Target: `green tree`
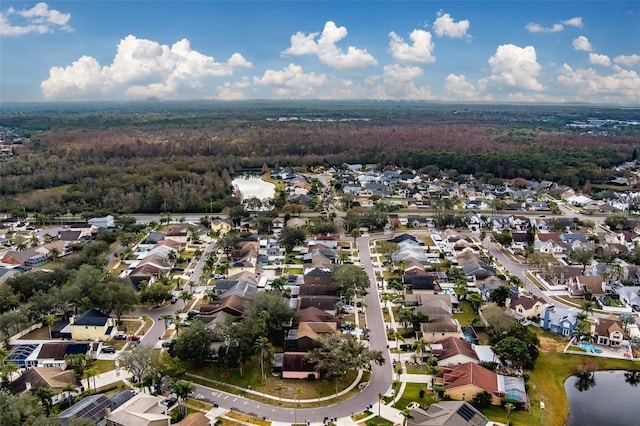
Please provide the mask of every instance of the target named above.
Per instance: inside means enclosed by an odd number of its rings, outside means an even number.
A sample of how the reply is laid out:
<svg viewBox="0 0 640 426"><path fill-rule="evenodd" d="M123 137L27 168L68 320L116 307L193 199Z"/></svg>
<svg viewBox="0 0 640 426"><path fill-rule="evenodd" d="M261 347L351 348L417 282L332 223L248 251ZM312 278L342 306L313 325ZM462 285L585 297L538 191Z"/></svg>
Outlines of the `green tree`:
<svg viewBox="0 0 640 426"><path fill-rule="evenodd" d="M350 304L352 297L357 295L361 296L366 294L366 290L370 285L369 275L359 266L346 264L347 265L337 265L333 271L333 277L334 285L338 290L342 296L346 298L348 304Z"/></svg>
<svg viewBox="0 0 640 426"><path fill-rule="evenodd" d="M477 315L479 311L479 309L484 303L484 301L479 293L475 292L471 292L467 298L472 307L472 308Z"/></svg>
<svg viewBox="0 0 640 426"><path fill-rule="evenodd" d="M169 351L171 355L176 357L184 361L190 361L198 365L202 364L205 360L210 358L213 354L211 344L213 340L213 336L210 330L208 330L202 321L196 320L191 322L191 326L186 328L178 338L174 342Z"/></svg>
<svg viewBox="0 0 640 426"><path fill-rule="evenodd" d="M56 320L56 316L51 314L48 314L45 318L45 323L47 324L48 328L49 335L49 339L53 339L52 338L51 326L55 324Z"/></svg>
<svg viewBox="0 0 640 426"><path fill-rule="evenodd" d="M271 344L268 338L263 336L259 336L255 344L255 349L258 353L260 358L261 376L263 381L266 380L265 370L264 365L265 358L270 352Z"/></svg>
<svg viewBox="0 0 640 426"><path fill-rule="evenodd" d="M472 398L471 403L474 406L479 409L491 407L493 397L488 391L483 391L478 393Z"/></svg>
<svg viewBox="0 0 640 426"><path fill-rule="evenodd" d="M457 279L454 284L454 292L456 295L460 300L464 300L467 296L468 292L468 288L466 280L463 278L461 279Z"/></svg>
<svg viewBox="0 0 640 426"><path fill-rule="evenodd" d="M582 265L583 266L582 271L583 275L586 269L586 266L590 265L594 256L594 249L578 247L571 251L570 256L571 260Z"/></svg>
<svg viewBox="0 0 640 426"><path fill-rule="evenodd" d="M0 392L0 420L0 425L25 425L52 426L54 425L46 418L45 407L41 402L38 397L29 392L18 394L13 394L9 392Z"/></svg>
<svg viewBox="0 0 640 426"><path fill-rule="evenodd" d="M278 239L280 244L284 247L286 252L290 253L296 245L302 243L306 237L304 232L302 229L294 227L286 227L282 229L282 230Z"/></svg>
<svg viewBox="0 0 640 426"><path fill-rule="evenodd" d="M164 322L165 332L167 331L169 323L170 320L171 322L174 318L173 315L169 314L165 314L161 316L160 316L159 320L160 319Z"/></svg>
<svg viewBox="0 0 640 426"><path fill-rule="evenodd" d="M165 383L169 380L179 380L184 374L185 370L179 359L171 356L168 352L155 350L151 352L149 364L149 368L146 374L146 377L151 379L152 383L156 385L156 389L159 394L163 394Z"/></svg>
<svg viewBox="0 0 640 426"><path fill-rule="evenodd" d="M532 360L526 343L515 337L510 336L499 341L493 348L494 352L504 364L507 362L512 365L521 368L527 365L532 365Z"/></svg>
<svg viewBox="0 0 640 426"><path fill-rule="evenodd" d="M289 307L288 299L283 296L281 292L263 292L259 297L255 297L246 303L244 315L246 319L258 321L264 320L266 327L266 334L282 329L282 325L288 323L295 315L295 310ZM261 317L265 312L268 313L268 317Z"/></svg>
<svg viewBox="0 0 640 426"><path fill-rule="evenodd" d="M182 291L179 296L179 297L183 302L183 306L186 306L187 301L193 298L190 292L186 291Z"/></svg>
<svg viewBox="0 0 640 426"><path fill-rule="evenodd" d="M489 298L491 301L496 303L499 307L504 307L507 299L511 297L511 290L507 286L501 285L491 291Z"/></svg>
<svg viewBox="0 0 640 426"><path fill-rule="evenodd" d="M178 380L173 383L173 386L172 386L177 397L180 411L180 418L184 418L187 413L186 401L189 396L194 392L195 386L190 382L183 380Z"/></svg>

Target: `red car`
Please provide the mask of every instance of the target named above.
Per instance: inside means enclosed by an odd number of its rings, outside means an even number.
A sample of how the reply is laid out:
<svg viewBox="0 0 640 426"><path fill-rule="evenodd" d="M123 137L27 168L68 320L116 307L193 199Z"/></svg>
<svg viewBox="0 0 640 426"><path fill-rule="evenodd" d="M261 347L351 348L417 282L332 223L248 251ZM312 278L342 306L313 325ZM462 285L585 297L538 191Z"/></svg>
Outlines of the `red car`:
<svg viewBox="0 0 640 426"><path fill-rule="evenodd" d="M132 336L131 335L129 339L132 341L139 342L141 339L141 337L136 335Z"/></svg>

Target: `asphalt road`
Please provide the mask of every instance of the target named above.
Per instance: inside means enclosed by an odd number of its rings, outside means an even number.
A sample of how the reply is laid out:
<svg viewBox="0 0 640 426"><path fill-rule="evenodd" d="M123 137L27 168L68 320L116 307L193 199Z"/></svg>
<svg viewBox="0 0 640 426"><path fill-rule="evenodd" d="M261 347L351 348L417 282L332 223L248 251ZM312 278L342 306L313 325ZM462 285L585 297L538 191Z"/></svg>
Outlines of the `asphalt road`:
<svg viewBox="0 0 640 426"><path fill-rule="evenodd" d="M345 417L364 410L368 404L375 404L378 400L378 395L386 393L391 387L393 375L390 357L387 347L386 333L377 290L374 279L373 267L369 250L369 242L373 237L359 237L358 242L360 261L370 277L371 285L368 293L365 297L367 325L369 332L371 349L382 351L386 362L381 366L373 364L370 384L350 399L341 403L318 408L302 409L284 408L277 405L271 405L238 396L200 385L196 385L194 395L204 401L217 402L221 408L237 410L260 418L264 417L273 421L292 422L297 421L298 423L308 420L312 422L319 422L326 418L336 418ZM145 336L143 343L154 344L165 329L161 319ZM143 312L154 318L159 318L162 314L178 308L179 304L161 309ZM309 395L302 395L300 399L310 399Z"/></svg>

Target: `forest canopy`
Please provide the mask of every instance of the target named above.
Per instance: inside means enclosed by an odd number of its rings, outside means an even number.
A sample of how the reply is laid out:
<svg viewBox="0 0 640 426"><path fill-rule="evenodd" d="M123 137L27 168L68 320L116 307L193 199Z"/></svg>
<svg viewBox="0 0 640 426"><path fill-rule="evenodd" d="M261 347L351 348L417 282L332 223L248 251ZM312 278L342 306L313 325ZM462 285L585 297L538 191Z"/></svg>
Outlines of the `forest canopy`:
<svg viewBox="0 0 640 426"><path fill-rule="evenodd" d="M522 178L553 181L577 188L587 182L604 182L612 176L611 167L632 158L640 141L640 126L609 126L590 133L566 124L590 117L615 117L618 123L634 119L628 110L584 107L483 106L359 103L302 103L188 104L66 105L59 108L19 108L1 111L0 125L30 139L13 147L14 156L0 160L0 205L6 210L23 210L48 214L70 211L76 213L106 210L121 213L148 212L217 212L229 204L232 193L230 184L233 174L242 169L260 170L261 166L328 166L346 163L391 164L433 175L445 170L450 175L473 174L481 180Z"/></svg>

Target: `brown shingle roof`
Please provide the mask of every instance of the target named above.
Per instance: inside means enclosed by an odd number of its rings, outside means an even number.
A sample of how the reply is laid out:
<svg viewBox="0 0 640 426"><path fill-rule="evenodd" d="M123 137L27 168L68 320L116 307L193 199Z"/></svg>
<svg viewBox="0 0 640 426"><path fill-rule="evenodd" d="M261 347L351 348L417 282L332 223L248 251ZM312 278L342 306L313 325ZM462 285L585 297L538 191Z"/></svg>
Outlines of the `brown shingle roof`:
<svg viewBox="0 0 640 426"><path fill-rule="evenodd" d="M314 340L316 340L320 335L336 333L337 329L337 324L334 322L302 322L298 325L297 334L297 338L300 339L304 337L308 337Z"/></svg>
<svg viewBox="0 0 640 426"><path fill-rule="evenodd" d="M28 369L21 375L12 382L11 386L14 392L21 392L27 390L26 385L28 382L33 389L37 389L41 387L49 387L55 389L61 389L70 384L78 386L82 385L77 379L73 370L62 370L57 367L37 367Z"/></svg>
<svg viewBox="0 0 640 426"><path fill-rule="evenodd" d="M509 307L510 309L515 310L518 305L521 305L525 310L529 310L530 309L534 306L537 301L537 299L530 298L526 297L519 297L515 298L511 298L510 304Z"/></svg>
<svg viewBox="0 0 640 426"><path fill-rule="evenodd" d="M421 330L423 334L432 333L439 333L454 332L458 331L458 324L454 321L452 317L448 316L444 316L435 319L430 322L421 324Z"/></svg>
<svg viewBox="0 0 640 426"><path fill-rule="evenodd" d="M449 367L445 367L436 375L443 378L445 391L451 389L468 385L473 385L488 392L493 395L498 395L498 383L497 374L473 362L469 362L460 365Z"/></svg>
<svg viewBox="0 0 640 426"><path fill-rule="evenodd" d="M604 292L602 288L603 281L603 277L598 275L594 276L586 276L582 275L577 277L577 279L584 288L587 291L594 295L597 294L603 294Z"/></svg>
<svg viewBox="0 0 640 426"><path fill-rule="evenodd" d="M624 335L622 336L628 337L624 332L622 322L616 319L600 318L595 326L595 332L596 336L610 336L614 331L618 331Z"/></svg>
<svg viewBox="0 0 640 426"><path fill-rule="evenodd" d="M318 322L331 321L336 320L334 316L327 312L314 306L310 306L299 310L297 318L299 322Z"/></svg>
<svg viewBox="0 0 640 426"><path fill-rule="evenodd" d="M476 360L479 360L478 356L472 348L471 344L465 341L458 338L450 337L445 339L434 342L442 345L442 350L436 352L434 351L437 355L439 360L444 360L460 354Z"/></svg>
<svg viewBox="0 0 640 426"><path fill-rule="evenodd" d="M310 372L315 371L315 365L308 361L307 354L306 352L285 352L283 358L283 371L308 371Z"/></svg>

